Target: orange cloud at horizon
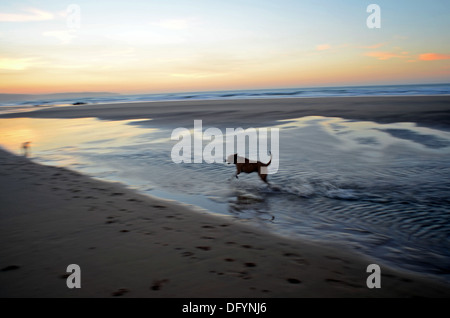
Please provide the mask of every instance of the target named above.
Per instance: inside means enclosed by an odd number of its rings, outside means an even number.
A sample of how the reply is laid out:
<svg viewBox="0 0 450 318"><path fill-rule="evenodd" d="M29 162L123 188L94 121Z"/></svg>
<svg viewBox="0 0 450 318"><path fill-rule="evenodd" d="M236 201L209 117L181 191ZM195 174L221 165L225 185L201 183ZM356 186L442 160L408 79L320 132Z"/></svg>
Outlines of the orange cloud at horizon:
<svg viewBox="0 0 450 318"><path fill-rule="evenodd" d="M383 51L374 51L376 52L371 52L365 53L365 56L373 57L378 59L381 60L387 60L393 58L406 58L408 53L409 52L401 52L401 54Z"/></svg>
<svg viewBox="0 0 450 318"><path fill-rule="evenodd" d="M423 61L428 61L441 60L450 59L450 54L429 53L428 53L424 53L419 55L419 59Z"/></svg>

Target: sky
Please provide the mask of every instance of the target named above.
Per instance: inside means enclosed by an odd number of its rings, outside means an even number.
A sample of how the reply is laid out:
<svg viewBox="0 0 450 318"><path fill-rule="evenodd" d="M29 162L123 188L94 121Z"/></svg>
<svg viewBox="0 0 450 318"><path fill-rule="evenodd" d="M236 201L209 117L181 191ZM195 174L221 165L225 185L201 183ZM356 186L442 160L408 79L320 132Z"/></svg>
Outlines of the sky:
<svg viewBox="0 0 450 318"><path fill-rule="evenodd" d="M341 1L319 0L218 0L83 1L71 0L39 1L1 0L0 5L0 93L45 93L94 91L98 92L147 93L272 88L429 83L450 83L450 1L436 0L349 0ZM376 11L366 12L369 4L378 4L380 20L374 20ZM379 23L380 28L368 28L367 19Z"/></svg>

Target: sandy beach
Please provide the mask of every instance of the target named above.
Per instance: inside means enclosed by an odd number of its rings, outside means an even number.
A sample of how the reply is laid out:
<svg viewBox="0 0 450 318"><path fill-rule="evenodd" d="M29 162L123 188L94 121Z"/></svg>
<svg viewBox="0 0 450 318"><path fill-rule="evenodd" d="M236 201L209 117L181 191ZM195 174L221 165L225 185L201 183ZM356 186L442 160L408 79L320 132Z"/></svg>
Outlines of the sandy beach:
<svg viewBox="0 0 450 318"><path fill-rule="evenodd" d="M290 240L262 233L233 220L208 214L176 203L142 196L116 184L101 182L62 168L39 165L1 150L0 199L2 206L1 220L0 285L0 297L242 297L449 297L450 291L448 287L429 279L392 270L382 265L382 289L370 289L366 287L366 267L373 262L363 257L351 254L336 246L322 246ZM81 288L71 290L66 287L66 266L77 263L81 268Z"/></svg>
<svg viewBox="0 0 450 318"><path fill-rule="evenodd" d="M317 244L285 238L263 232L230 217L214 215L177 202L141 195L119 184L99 181L67 169L37 164L23 157L16 156L2 150L0 154L0 200L1 204L0 225L0 297L269 297L450 297L450 287L429 277L392 269L381 263L381 289L369 289L366 285L366 266L376 262L368 257L347 251L340 246ZM263 125L276 120L312 115L341 116L352 119L394 122L402 120L448 128L449 97L317 99L202 102L95 105L46 109L28 113L3 115L2 118L25 117L73 118L78 117L96 117L108 119L124 119L149 118L162 125L177 125L192 123L193 118L200 118L211 124L229 125L227 112L240 112L243 125ZM69 264L78 264L81 268L81 288L71 290L66 287L66 269ZM363 111L361 101L371 101ZM275 104L279 105L274 111L268 111Z"/></svg>

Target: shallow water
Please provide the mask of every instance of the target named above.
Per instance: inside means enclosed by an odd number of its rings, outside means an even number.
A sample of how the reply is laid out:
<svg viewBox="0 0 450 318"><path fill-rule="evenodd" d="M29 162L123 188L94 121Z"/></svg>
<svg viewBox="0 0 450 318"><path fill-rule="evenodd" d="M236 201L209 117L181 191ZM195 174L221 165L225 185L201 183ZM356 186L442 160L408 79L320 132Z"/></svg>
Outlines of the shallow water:
<svg viewBox="0 0 450 318"><path fill-rule="evenodd" d="M343 244L362 253L370 255L401 268L438 275L450 282L450 132L418 127L412 123L381 124L345 120L340 118L306 117L280 122L275 128L279 128L279 158L275 157L271 167L279 167L277 173L269 175L270 185L263 184L256 174L241 174L238 179L233 178L235 167L221 163L174 163L171 158L171 148L178 142L169 139L173 131L154 126L151 121L130 120L126 121L101 121L93 118L75 119L0 119L0 145L18 154L20 143L31 140L32 157L36 162L67 167L101 179L121 182L144 193L196 205L216 213L231 215L263 229L282 235Z"/></svg>

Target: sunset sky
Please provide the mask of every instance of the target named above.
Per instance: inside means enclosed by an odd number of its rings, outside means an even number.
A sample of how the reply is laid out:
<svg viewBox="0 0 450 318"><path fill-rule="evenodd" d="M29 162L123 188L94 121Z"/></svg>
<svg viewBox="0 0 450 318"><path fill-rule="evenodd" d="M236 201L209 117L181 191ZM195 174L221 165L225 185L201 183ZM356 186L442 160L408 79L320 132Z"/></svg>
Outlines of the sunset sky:
<svg viewBox="0 0 450 318"><path fill-rule="evenodd" d="M318 0L267 0L125 1L8 1L2 0L0 6L0 93L38 93L100 91L127 93L221 90L235 89L419 83L450 83L450 1L434 0L375 0L371 1L351 0L340 1ZM370 15L365 8L375 2L381 9L381 28L369 29L365 22ZM80 17L79 24L76 13L79 8Z"/></svg>

